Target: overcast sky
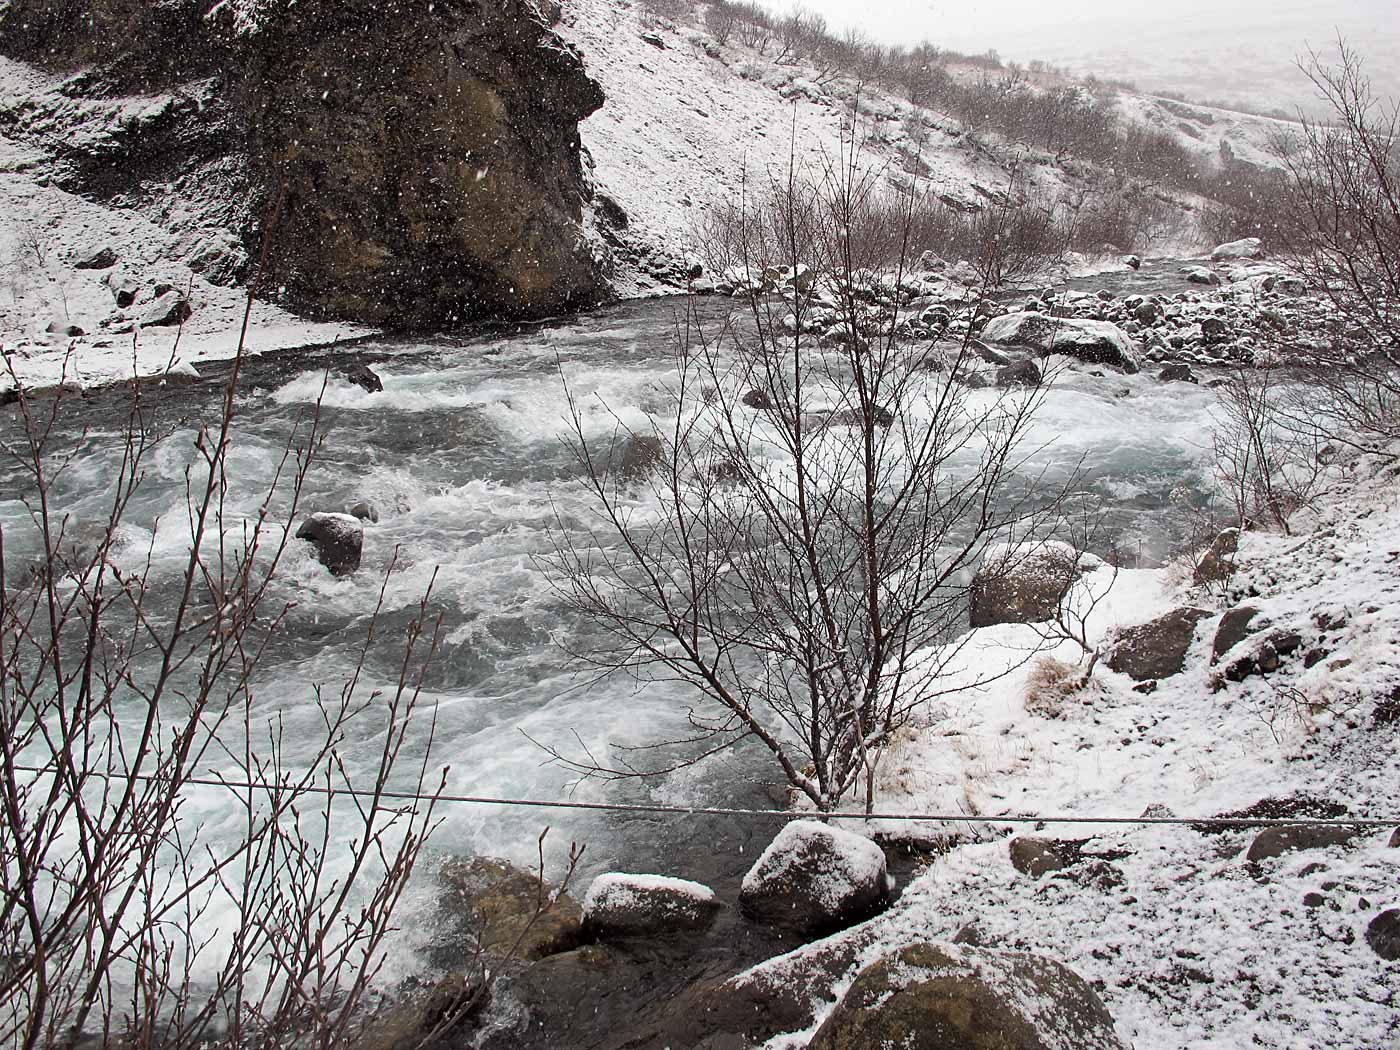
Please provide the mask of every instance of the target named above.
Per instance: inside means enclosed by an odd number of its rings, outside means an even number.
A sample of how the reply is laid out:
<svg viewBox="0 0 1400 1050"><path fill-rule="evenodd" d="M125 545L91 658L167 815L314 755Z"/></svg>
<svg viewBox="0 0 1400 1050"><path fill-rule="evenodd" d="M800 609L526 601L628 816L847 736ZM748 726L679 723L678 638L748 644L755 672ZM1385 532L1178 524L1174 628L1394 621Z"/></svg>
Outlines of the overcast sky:
<svg viewBox="0 0 1400 1050"><path fill-rule="evenodd" d="M804 0L804 6L825 15L834 28L854 23L884 42L909 44L922 39L961 51L979 53L994 48L1006 59L1027 60L1040 58L1084 72L1130 79L1146 89L1174 88L1191 94L1289 107L1307 102L1312 93L1294 65L1294 58L1307 47L1326 48L1339 31L1364 54L1375 86L1388 95L1400 94L1400 0L1161 0L1152 4L1133 0ZM762 0L775 10L790 10L791 2Z"/></svg>

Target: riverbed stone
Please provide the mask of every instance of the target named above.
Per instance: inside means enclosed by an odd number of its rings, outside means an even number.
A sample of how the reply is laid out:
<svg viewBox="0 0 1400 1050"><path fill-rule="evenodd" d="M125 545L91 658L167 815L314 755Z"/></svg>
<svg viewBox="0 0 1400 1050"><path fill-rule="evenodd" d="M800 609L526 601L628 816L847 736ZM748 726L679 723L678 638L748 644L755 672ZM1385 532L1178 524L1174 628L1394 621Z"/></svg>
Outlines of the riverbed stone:
<svg viewBox="0 0 1400 1050"><path fill-rule="evenodd" d="M1033 349L1044 354L1057 353L1073 357L1086 363L1112 365L1132 374L1140 370L1133 339L1114 323L1107 321L1069 317L1061 318L1047 317L1044 313L1019 311L991 319L982 331L982 339L989 343Z"/></svg>
<svg viewBox="0 0 1400 1050"><path fill-rule="evenodd" d="M1257 237L1249 237L1221 244L1215 247L1211 254L1211 260L1218 261L1262 258L1264 254L1261 239Z"/></svg>
<svg viewBox="0 0 1400 1050"><path fill-rule="evenodd" d="M533 961L571 950L583 943L582 910L575 899L559 887L546 882L542 885L538 873L527 871L496 857L449 858L440 868L437 876L444 891L443 904L448 911L461 916L475 943L483 952L497 957L513 952L516 958ZM541 911L541 889L550 905Z"/></svg>
<svg viewBox="0 0 1400 1050"><path fill-rule="evenodd" d="M1194 640L1198 624L1212 614L1209 610L1195 607L1182 607L1171 611L1151 621L1119 631L1108 652L1106 663L1113 670L1127 675L1137 681L1158 680L1179 674L1184 669L1186 653Z"/></svg>
<svg viewBox="0 0 1400 1050"><path fill-rule="evenodd" d="M401 1050L406 1047L425 1048L460 1044L463 1031L471 1027L490 1002L490 989L462 974L449 974L431 986L409 994L371 1020L355 1035L355 1050Z"/></svg>
<svg viewBox="0 0 1400 1050"><path fill-rule="evenodd" d="M105 270L115 266L118 261L118 254L111 245L103 244L89 247L79 252L73 263L74 269L87 270Z"/></svg>
<svg viewBox="0 0 1400 1050"><path fill-rule="evenodd" d="M1257 834L1246 853L1246 860L1256 862L1276 858L1290 852L1349 845L1361 835L1360 829L1354 827L1325 825L1320 826L1302 824L1273 826L1264 829Z"/></svg>
<svg viewBox="0 0 1400 1050"><path fill-rule="evenodd" d="M888 902L885 855L878 845L863 836L811 820L795 820L782 829L746 875L741 886L740 907L746 916L758 922L804 933L821 933L839 929L874 915Z"/></svg>
<svg viewBox="0 0 1400 1050"><path fill-rule="evenodd" d="M381 377L368 366L361 362L352 362L345 365L341 370L341 374L351 383L370 393L382 392L384 388Z"/></svg>
<svg viewBox="0 0 1400 1050"><path fill-rule="evenodd" d="M632 481L639 480L666 463L666 446L660 437L652 435L628 434L615 454L615 460L618 475L621 479Z"/></svg>
<svg viewBox="0 0 1400 1050"><path fill-rule="evenodd" d="M593 879L585 898L582 911L583 926L588 932L601 938L639 936L703 929L711 923L719 910L720 903L711 889L699 883L677 878L643 874L605 873Z"/></svg>
<svg viewBox="0 0 1400 1050"><path fill-rule="evenodd" d="M1058 1050L1071 1045L1077 1050L1123 1050L1111 1017L1090 985L1063 964L1044 956L963 945L925 943L908 946L865 967L810 1042L809 1050L954 1050Z"/></svg>
<svg viewBox="0 0 1400 1050"><path fill-rule="evenodd" d="M314 513L305 520L295 534L296 538L310 541L314 545L318 560L336 576L345 576L355 572L360 567L363 543L363 526L360 520L350 514L338 513Z"/></svg>

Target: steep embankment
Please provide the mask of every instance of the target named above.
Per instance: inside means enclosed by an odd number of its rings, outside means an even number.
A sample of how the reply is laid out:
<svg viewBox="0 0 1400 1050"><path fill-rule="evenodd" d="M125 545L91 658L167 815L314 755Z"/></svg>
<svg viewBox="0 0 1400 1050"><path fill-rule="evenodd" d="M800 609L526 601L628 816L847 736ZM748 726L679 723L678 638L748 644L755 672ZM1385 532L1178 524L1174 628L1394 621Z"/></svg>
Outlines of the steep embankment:
<svg viewBox="0 0 1400 1050"><path fill-rule="evenodd" d="M29 150L22 166L41 180L86 199L133 208L173 236L172 259L217 286L250 278L267 215L277 212L268 276L281 302L307 316L394 325L441 325L483 317L534 316L594 303L606 293L603 254L580 227L586 191L579 164L577 122L602 104L603 95L536 5L523 0L494 4L449 0L432 5L308 0L296 4L199 0L153 5L134 0L89 4L15 0L0 9L0 52L48 71L42 77L11 71L0 115L5 136Z"/></svg>

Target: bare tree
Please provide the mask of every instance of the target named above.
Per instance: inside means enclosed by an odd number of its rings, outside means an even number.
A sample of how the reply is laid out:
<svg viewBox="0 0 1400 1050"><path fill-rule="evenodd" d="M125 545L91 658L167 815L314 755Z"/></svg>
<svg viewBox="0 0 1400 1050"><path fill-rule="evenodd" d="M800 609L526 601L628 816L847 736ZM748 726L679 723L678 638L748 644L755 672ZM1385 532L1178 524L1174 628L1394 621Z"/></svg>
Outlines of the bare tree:
<svg viewBox="0 0 1400 1050"><path fill-rule="evenodd" d="M1286 261L1312 286L1322 291L1344 321L1329 344L1309 346L1301 358L1311 366L1309 381L1322 396L1320 408L1341 426L1365 436L1395 437L1400 431L1400 138L1400 105L1375 97L1358 52L1339 40L1337 63L1329 66L1315 52L1301 65L1332 112L1325 121L1300 117L1300 130L1281 145L1294 205L1285 210Z"/></svg>
<svg viewBox="0 0 1400 1050"><path fill-rule="evenodd" d="M972 395L953 378L971 357L970 338L946 349L901 338L901 301L919 197L886 195L879 173L860 166L854 147L808 178L794 163L745 197L732 222L710 227L709 264L749 289L742 311L710 325L692 311L679 321L675 423L637 432L618 425L623 455L586 436L579 393L571 391L572 441L597 510L582 531L561 530L552 568L565 599L602 628L608 642L579 655L601 668L686 682L708 701L690 713L708 752L746 738L760 741L796 792L823 811L858 793L869 808L881 759L890 736L946 685L942 673L966 624L965 576L990 538L1016 536L1032 527L1034 479L1023 476L1026 432L1042 389ZM587 761L579 766L617 776L646 771ZM760 291L775 279L784 287L779 297Z"/></svg>

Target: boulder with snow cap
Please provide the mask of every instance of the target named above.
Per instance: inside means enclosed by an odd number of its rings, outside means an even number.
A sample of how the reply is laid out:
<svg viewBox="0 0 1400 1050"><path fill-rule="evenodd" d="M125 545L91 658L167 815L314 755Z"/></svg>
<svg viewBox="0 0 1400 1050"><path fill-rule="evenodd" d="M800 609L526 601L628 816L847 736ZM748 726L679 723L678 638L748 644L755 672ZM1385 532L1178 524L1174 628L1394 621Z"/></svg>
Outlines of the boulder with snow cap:
<svg viewBox="0 0 1400 1050"><path fill-rule="evenodd" d="M964 945L919 943L885 956L863 969L812 1039L808 1050L954 1050L1125 1050L1108 1012L1090 985L1062 964L1045 956Z"/></svg>
<svg viewBox="0 0 1400 1050"><path fill-rule="evenodd" d="M1112 670L1125 674L1137 681L1157 680L1179 674L1184 668L1186 654L1194 640L1198 624L1212 614L1207 609L1183 607L1171 611L1149 622L1120 630L1108 651L1106 662Z"/></svg>
<svg viewBox="0 0 1400 1050"><path fill-rule="evenodd" d="M712 890L700 883L670 877L642 874L605 873L594 878L585 897L582 920L585 930L599 937L639 936L702 929L713 920L721 905Z"/></svg>
<svg viewBox="0 0 1400 1050"><path fill-rule="evenodd" d="M344 576L355 572L360 566L363 543L363 526L360 520L350 514L340 513L316 513L309 516L296 532L296 538L310 541L315 548L318 560L335 576Z"/></svg>
<svg viewBox="0 0 1400 1050"><path fill-rule="evenodd" d="M809 820L795 820L784 826L744 878L740 893L741 911L756 921L809 934L838 930L874 915L888 902L885 853L874 842L855 833Z"/></svg>
<svg viewBox="0 0 1400 1050"><path fill-rule="evenodd" d="M1102 563L1095 556L1081 553L1066 543L1052 541L1039 544L997 545L988 549L970 587L970 625L976 628L1008 623L1038 623L1053 619L1062 600L1081 575L1098 567Z"/></svg>
<svg viewBox="0 0 1400 1050"><path fill-rule="evenodd" d="M1262 240L1256 236L1220 244L1211 252L1211 260L1216 261L1263 258Z"/></svg>
<svg viewBox="0 0 1400 1050"><path fill-rule="evenodd" d="M1135 348L1130 335L1112 322L1069 317L1055 318L1039 312L1019 311L990 319L980 334L986 342L1032 349L1043 354L1058 353L1074 357L1086 363L1112 365L1132 374L1140 370Z"/></svg>
<svg viewBox="0 0 1400 1050"><path fill-rule="evenodd" d="M141 327L177 326L183 324L192 315L192 308L185 296L175 290L168 290L162 293L158 292L158 297L144 310L139 323Z"/></svg>
<svg viewBox="0 0 1400 1050"><path fill-rule="evenodd" d="M1187 282L1206 285L1220 285L1220 276L1208 267L1200 266L1184 267L1181 271Z"/></svg>

